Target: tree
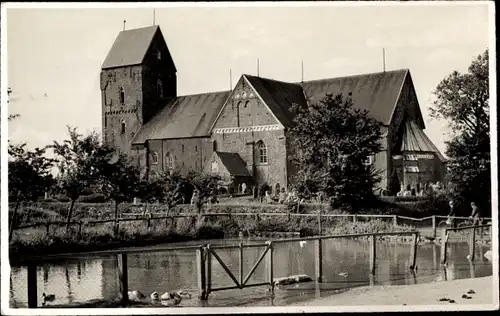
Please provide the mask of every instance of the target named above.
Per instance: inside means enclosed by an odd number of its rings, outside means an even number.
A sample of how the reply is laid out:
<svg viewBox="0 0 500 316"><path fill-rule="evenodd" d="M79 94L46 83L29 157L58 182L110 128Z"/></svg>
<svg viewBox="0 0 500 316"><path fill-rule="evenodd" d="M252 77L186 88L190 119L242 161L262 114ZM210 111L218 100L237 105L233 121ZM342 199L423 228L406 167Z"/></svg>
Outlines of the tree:
<svg viewBox="0 0 500 316"><path fill-rule="evenodd" d="M99 185L101 193L111 199L115 202L115 222L118 220L118 214L119 204L130 200L140 195L143 184L140 174L140 170L136 165L131 163L130 159L127 155L120 153L99 166ZM116 231L117 226L115 226L115 233Z"/></svg>
<svg viewBox="0 0 500 316"><path fill-rule="evenodd" d="M187 181L193 190L196 197L194 202L199 214L201 214L203 205L208 202L213 195L216 194L218 186L221 180L221 177L217 175L207 174L190 171L186 177Z"/></svg>
<svg viewBox="0 0 500 316"><path fill-rule="evenodd" d="M9 200L13 200L16 204L14 210L10 227L10 231L9 238L11 238L16 219L19 206L21 202L28 200L36 201L54 182L51 172L54 160L45 157L46 148L36 148L32 151L26 149L26 144L15 145L9 144L8 153L11 158L8 163L8 180Z"/></svg>
<svg viewBox="0 0 500 316"><path fill-rule="evenodd" d="M86 136L77 133L76 128L72 128L68 126L69 139L61 143L54 141L54 144L50 146L53 150L54 154L56 158L60 174L57 179L58 189L69 197L70 203L67 214L67 218L66 233L69 230L73 209L77 199L83 194L88 187L95 185L101 175L100 174L108 160L112 157L113 150L100 142L99 135L94 132Z"/></svg>
<svg viewBox="0 0 500 316"><path fill-rule="evenodd" d="M458 200L464 202L476 201L477 205L481 205L486 209L490 209L491 200L490 149L489 100L489 54L487 49L483 54L479 55L470 65L467 73L453 72L441 81L434 92L436 99L431 110L431 117L446 119L452 131L452 139L446 143L446 155L451 158L448 162L448 172L447 177L451 184L450 196Z"/></svg>
<svg viewBox="0 0 500 316"><path fill-rule="evenodd" d="M333 206L349 207L365 203L374 196L373 191L375 185L380 179L376 170L371 166L366 167L363 162L366 158L375 154L381 150L380 144L382 123L369 116L368 111L353 108L351 97L344 99L341 94L334 96L328 93L325 98L318 103L307 105L293 105L292 109L294 113L294 125L290 131L292 143L295 152L292 156L292 161L297 167L296 186L302 196L301 188L307 188L307 194L313 194L321 190L331 201Z"/></svg>

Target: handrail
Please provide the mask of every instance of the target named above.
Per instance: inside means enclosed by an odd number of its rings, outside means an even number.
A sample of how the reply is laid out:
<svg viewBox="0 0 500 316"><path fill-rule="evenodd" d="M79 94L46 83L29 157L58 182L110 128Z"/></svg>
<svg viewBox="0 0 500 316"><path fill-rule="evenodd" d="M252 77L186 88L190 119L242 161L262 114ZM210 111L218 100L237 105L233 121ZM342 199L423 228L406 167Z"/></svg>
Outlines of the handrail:
<svg viewBox="0 0 500 316"><path fill-rule="evenodd" d="M409 232L394 232L372 233L350 234L337 235L317 236L304 237L285 239L273 239L272 242L275 243L296 242L300 241L323 240L327 239L342 238L347 238L351 237L355 238L359 237L378 236L385 236L396 235L400 236L411 235L418 233L418 231L411 231Z"/></svg>
<svg viewBox="0 0 500 316"><path fill-rule="evenodd" d="M483 228L490 227L493 225L491 224L487 224L483 225L476 225L468 226L453 228L446 228L446 234L449 231L465 230L469 229L478 228Z"/></svg>

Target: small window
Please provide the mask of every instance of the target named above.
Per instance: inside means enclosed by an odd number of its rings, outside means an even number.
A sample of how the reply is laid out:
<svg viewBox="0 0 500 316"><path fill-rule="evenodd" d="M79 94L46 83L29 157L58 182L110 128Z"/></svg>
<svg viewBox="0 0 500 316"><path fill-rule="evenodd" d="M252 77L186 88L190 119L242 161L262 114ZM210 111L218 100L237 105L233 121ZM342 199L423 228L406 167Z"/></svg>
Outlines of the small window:
<svg viewBox="0 0 500 316"><path fill-rule="evenodd" d="M214 139L213 141L213 151L216 152L217 150L217 143Z"/></svg>
<svg viewBox="0 0 500 316"><path fill-rule="evenodd" d="M211 169L212 173L218 173L219 171L219 167L217 162L215 161L213 161L211 165Z"/></svg>
<svg viewBox="0 0 500 316"><path fill-rule="evenodd" d="M157 83L157 93L159 98L163 98L163 86L161 80L158 80Z"/></svg>
<svg viewBox="0 0 500 316"><path fill-rule="evenodd" d="M125 97L124 94L124 89L125 88L121 87L119 89L119 96L120 104L124 104Z"/></svg>
<svg viewBox="0 0 500 316"><path fill-rule="evenodd" d="M105 115L104 122L104 127L106 130L107 126L107 118Z"/></svg>
<svg viewBox="0 0 500 316"><path fill-rule="evenodd" d="M174 169L174 157L169 153L168 152L165 156L165 164L166 168L170 169Z"/></svg>
<svg viewBox="0 0 500 316"><path fill-rule="evenodd" d="M246 101L244 107L245 108L247 108L248 104L249 106L250 101Z"/></svg>
<svg viewBox="0 0 500 316"><path fill-rule="evenodd" d="M264 163L262 164L268 163L268 157L267 148L266 146L262 141L259 146L259 157L260 163Z"/></svg>
<svg viewBox="0 0 500 316"><path fill-rule="evenodd" d="M157 54L157 60L158 62L161 61L161 51L158 50L156 56Z"/></svg>
<svg viewBox="0 0 500 316"><path fill-rule="evenodd" d="M409 167L405 167L405 172L412 173L418 173L419 171L419 170L418 166L407 166Z"/></svg>
<svg viewBox="0 0 500 316"><path fill-rule="evenodd" d="M182 153L184 154L185 149L184 144L181 145Z"/></svg>
<svg viewBox="0 0 500 316"><path fill-rule="evenodd" d="M198 152L198 148L195 144L195 151Z"/></svg>
<svg viewBox="0 0 500 316"><path fill-rule="evenodd" d="M126 125L124 120L122 118L121 123L121 134L125 134L126 129Z"/></svg>
<svg viewBox="0 0 500 316"><path fill-rule="evenodd" d="M407 155L404 156L405 160L414 161L418 160L418 159L417 155L411 154Z"/></svg>
<svg viewBox="0 0 500 316"><path fill-rule="evenodd" d="M152 164L156 165L157 163L158 165L158 154L155 152L154 151L151 155L151 160Z"/></svg>

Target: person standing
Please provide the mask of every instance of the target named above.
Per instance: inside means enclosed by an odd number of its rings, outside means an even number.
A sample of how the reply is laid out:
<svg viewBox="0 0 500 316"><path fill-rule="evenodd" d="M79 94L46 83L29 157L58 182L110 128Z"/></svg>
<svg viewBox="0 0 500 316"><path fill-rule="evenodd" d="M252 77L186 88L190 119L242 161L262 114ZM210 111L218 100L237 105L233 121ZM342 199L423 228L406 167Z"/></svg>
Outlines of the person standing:
<svg viewBox="0 0 500 316"><path fill-rule="evenodd" d="M450 200L449 203L450 208L450 212L447 216L448 218L446 222L448 225L454 228L455 228L455 221L453 217L455 216L454 204L453 200Z"/></svg>
<svg viewBox="0 0 500 316"><path fill-rule="evenodd" d="M475 202L471 202L472 213L471 213L470 217L473 221L473 226L478 225L480 222L480 214L479 209L476 205Z"/></svg>

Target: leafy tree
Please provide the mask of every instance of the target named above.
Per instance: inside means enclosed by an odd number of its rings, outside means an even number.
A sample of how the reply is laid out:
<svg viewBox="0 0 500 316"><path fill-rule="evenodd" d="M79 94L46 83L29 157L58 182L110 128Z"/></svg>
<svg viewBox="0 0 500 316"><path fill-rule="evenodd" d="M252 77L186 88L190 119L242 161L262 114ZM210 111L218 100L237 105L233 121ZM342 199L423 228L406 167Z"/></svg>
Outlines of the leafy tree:
<svg viewBox="0 0 500 316"><path fill-rule="evenodd" d="M325 98L318 103L302 106L294 104L292 108L295 115L294 120L294 125L290 130L292 145L295 151L291 158L298 170L295 181L300 195L311 194L321 191L330 199L332 206L350 207L356 205L361 205L373 197L373 190L375 185L380 179L376 170L371 166L367 167L362 163L366 157L373 155L381 150L381 133L382 123L369 116L368 111L354 108L351 98L343 99L341 94L334 96L328 93ZM307 187L306 193L299 191Z"/></svg>
<svg viewBox="0 0 500 316"><path fill-rule="evenodd" d="M68 233L75 203L80 196L90 187L95 185L101 175L100 174L107 162L113 154L113 150L100 142L99 135L93 132L86 136L77 133L76 128L72 128L68 126L69 139L59 144L56 140L51 147L56 158L60 174L57 179L58 190L66 195L70 200L70 204L68 208L66 231Z"/></svg>
<svg viewBox="0 0 500 316"><path fill-rule="evenodd" d="M143 182L143 185L141 189L140 196L146 203L151 203L158 202L167 205L167 213L177 205L184 202L186 193L186 187L188 184L187 179L178 172L165 172L162 176L153 178Z"/></svg>
<svg viewBox="0 0 500 316"><path fill-rule="evenodd" d="M186 178L189 186L194 190L193 194L196 194L195 205L200 215L202 212L202 208L205 203L209 202L211 198L217 190L220 182L221 181L221 177L217 175L208 174L192 171L187 174ZM191 188L186 188L187 191Z"/></svg>
<svg viewBox="0 0 500 316"><path fill-rule="evenodd" d="M451 158L448 162L448 172L447 176L450 183L450 193L453 198L463 202L475 201L485 209L490 209L491 201L490 150L489 99L489 57L488 50L474 59L470 65L467 73L453 72L442 80L438 85L435 91L436 100L431 109L431 115L436 118L446 119L453 133L450 141L446 142L446 155Z"/></svg>
<svg viewBox="0 0 500 316"><path fill-rule="evenodd" d="M8 163L8 180L9 200L15 201L15 206L10 227L10 238L12 234L15 223L17 217L17 213L20 203L27 200L36 201L54 182L51 170L54 160L45 157L46 148L36 148L32 151L26 149L26 144L15 145L9 144L8 153L11 158Z"/></svg>
<svg viewBox="0 0 500 316"><path fill-rule="evenodd" d="M127 155L120 153L99 166L99 183L100 191L107 197L115 202L115 221L117 221L118 217L119 204L131 200L135 197L139 196L144 183L141 178L140 171L136 165L131 163L131 159Z"/></svg>

